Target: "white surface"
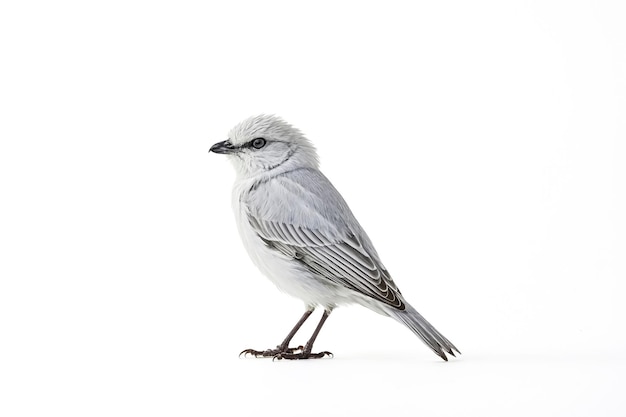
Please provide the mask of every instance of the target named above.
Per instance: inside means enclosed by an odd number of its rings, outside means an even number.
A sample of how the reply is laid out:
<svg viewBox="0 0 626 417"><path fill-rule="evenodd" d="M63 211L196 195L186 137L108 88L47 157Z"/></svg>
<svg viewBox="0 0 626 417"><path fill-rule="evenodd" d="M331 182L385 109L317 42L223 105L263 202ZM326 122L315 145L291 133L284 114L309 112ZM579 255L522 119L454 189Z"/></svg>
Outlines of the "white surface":
<svg viewBox="0 0 626 417"><path fill-rule="evenodd" d="M617 416L625 414L625 255L626 14L623 2L501 2L349 3L229 2L228 6L187 2L122 2L2 2L0 13L0 416L194 415L450 415ZM465 354L444 364L402 326L359 307L334 311L318 340L317 348L335 352L334 360L277 363L236 357L243 347L264 348L276 345L302 313L300 303L277 292L250 264L237 237L230 208L231 167L223 157L206 153L238 120L259 112L277 113L301 129L318 145L324 172L343 193L408 300ZM313 319L295 340L303 343L314 326Z"/></svg>

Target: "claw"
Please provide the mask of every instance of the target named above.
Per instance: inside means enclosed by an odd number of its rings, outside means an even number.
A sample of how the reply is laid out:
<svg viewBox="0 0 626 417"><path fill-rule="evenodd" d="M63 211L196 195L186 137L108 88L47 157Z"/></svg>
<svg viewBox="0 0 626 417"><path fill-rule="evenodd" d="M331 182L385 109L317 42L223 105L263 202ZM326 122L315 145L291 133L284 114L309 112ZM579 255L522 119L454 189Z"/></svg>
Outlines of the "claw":
<svg viewBox="0 0 626 417"><path fill-rule="evenodd" d="M239 359L243 355L245 359L248 355L252 355L255 357L263 356L265 352L257 351L253 349L244 349L246 350L241 351L239 355Z"/></svg>
<svg viewBox="0 0 626 417"><path fill-rule="evenodd" d="M306 352L304 346L299 346L295 348L288 348L281 350L279 346L275 349L270 349L263 351L259 351L252 349L246 349L239 353L239 357L243 357L246 358L249 354L256 358L263 357L271 357L273 361L286 359L291 360L324 358L325 357L333 358L334 356L331 352L327 351L316 353Z"/></svg>
<svg viewBox="0 0 626 417"><path fill-rule="evenodd" d="M273 357L273 360L281 360L283 359L290 360L317 359L327 357L333 358L335 356L331 352L325 351L318 353L308 353L303 351L299 353L293 353L285 352L279 353Z"/></svg>
<svg viewBox="0 0 626 417"><path fill-rule="evenodd" d="M279 360L283 357L279 357L283 354L295 355L297 351L301 351L304 349L302 345L295 348L281 348L281 346L278 346L274 349L268 349L263 351L259 351L252 349L246 349L240 352L239 356L241 359L242 355L245 359L249 354L256 358L263 357L271 357L276 359L277 355Z"/></svg>

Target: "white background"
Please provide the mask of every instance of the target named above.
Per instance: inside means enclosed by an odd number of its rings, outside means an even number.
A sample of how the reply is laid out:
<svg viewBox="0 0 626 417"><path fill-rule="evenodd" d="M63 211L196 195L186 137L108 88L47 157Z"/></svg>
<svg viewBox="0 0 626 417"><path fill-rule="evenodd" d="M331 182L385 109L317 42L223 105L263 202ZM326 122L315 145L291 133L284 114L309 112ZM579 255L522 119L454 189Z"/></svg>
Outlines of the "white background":
<svg viewBox="0 0 626 417"><path fill-rule="evenodd" d="M626 9L622 1L430 2L136 2L3 2L0 11L0 416L402 415L611 416L626 415L625 261ZM235 173L225 158L206 151L244 117L274 112L301 129L318 147L324 171L346 198L408 300L463 351L462 357L444 364L405 328L360 306L335 310L315 346L336 353L333 360L282 362L237 358L241 348L268 348L278 344L302 313L302 303L278 292L250 263L238 238L230 208L230 189ZM310 334L317 315L294 341L302 344Z"/></svg>

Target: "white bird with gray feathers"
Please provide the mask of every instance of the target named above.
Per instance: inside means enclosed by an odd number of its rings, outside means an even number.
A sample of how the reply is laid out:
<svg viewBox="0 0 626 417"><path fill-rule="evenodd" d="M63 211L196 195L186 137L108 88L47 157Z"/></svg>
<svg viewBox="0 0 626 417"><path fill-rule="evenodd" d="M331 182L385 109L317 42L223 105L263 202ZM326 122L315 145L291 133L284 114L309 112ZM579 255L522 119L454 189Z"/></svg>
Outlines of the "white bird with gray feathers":
<svg viewBox="0 0 626 417"><path fill-rule="evenodd" d="M210 148L210 152L227 155L236 168L237 175L232 194L232 202L238 228L245 247L254 263L280 290L305 302L305 313L280 345L273 349L261 350L246 349L241 353L278 359L307 359L333 355L329 352L312 353L313 344L321 328L331 312L336 306L357 303L383 315L391 317L405 325L442 359L447 360L446 353L454 356L458 349L417 312L404 298L379 257L370 240L339 193L318 168L319 163L316 150L310 141L297 129L276 116L261 115L244 120L230 131L228 140L217 143ZM288 347L292 338L317 306L325 308L322 318L306 345L293 348Z"/></svg>

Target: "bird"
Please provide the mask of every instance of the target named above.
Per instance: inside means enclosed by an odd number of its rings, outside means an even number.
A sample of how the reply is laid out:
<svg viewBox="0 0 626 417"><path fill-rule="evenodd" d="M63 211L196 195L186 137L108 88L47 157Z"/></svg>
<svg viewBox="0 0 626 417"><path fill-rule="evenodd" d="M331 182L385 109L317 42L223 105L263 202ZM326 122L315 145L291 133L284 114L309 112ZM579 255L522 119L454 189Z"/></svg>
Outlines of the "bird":
<svg viewBox="0 0 626 417"><path fill-rule="evenodd" d="M232 205L239 234L250 257L259 270L283 292L303 301L305 306L304 314L282 342L274 348L262 350L246 349L239 355L294 360L333 357L329 351L313 352L313 345L322 327L333 310L339 306L357 304L394 319L403 324L419 337L433 352L446 361L460 351L408 303L382 262L370 239L353 214L343 197L320 170L317 152L313 144L301 131L277 116L263 114L245 119L230 130L228 139L211 145L209 152L226 155L235 167L236 176L232 192ZM321 307L324 311L318 324L305 346L289 347L291 340L315 309Z"/></svg>

